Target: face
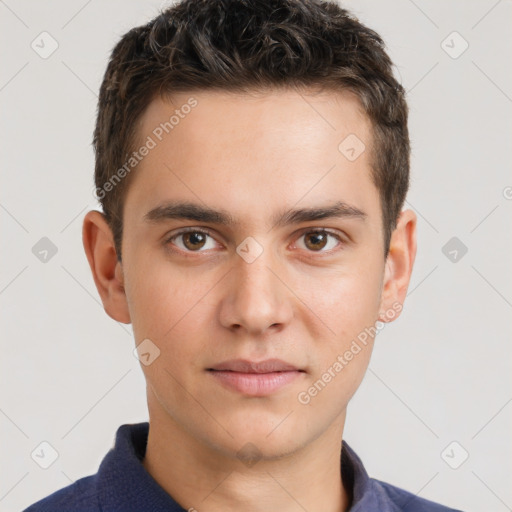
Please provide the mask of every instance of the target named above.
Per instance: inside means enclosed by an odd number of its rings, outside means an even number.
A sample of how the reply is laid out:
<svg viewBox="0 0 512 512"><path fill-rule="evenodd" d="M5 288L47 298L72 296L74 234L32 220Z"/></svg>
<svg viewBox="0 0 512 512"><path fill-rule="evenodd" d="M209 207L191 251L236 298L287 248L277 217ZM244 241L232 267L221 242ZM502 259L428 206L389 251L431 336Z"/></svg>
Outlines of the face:
<svg viewBox="0 0 512 512"><path fill-rule="evenodd" d="M278 456L304 446L343 423L346 406L361 381L369 361L376 321L392 309L397 317L405 290L396 286L397 276L393 271L402 268L402 284L408 282L409 268L384 262L383 231L379 195L370 178L371 127L356 98L348 93L301 94L276 90L257 96L202 91L192 94L173 95L173 100L154 99L140 121L140 142L152 147L133 172L125 201L122 264L117 264L116 275L122 285L113 304L103 297L108 313L118 320L132 322L136 345L144 341L149 364L141 365L147 381L150 413L213 449L232 455L248 442L253 443L264 457ZM277 358L299 370L264 376L242 376L210 369L224 362L237 359L256 362ZM161 126L175 114L172 129ZM117 305L125 299L125 314Z"/></svg>

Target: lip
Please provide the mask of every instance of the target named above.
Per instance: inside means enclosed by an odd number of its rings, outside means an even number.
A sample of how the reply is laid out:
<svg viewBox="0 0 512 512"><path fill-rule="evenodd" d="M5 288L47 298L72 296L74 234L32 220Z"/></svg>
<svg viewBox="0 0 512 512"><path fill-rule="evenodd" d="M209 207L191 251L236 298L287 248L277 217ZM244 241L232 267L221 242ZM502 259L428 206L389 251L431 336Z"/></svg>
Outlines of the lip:
<svg viewBox="0 0 512 512"><path fill-rule="evenodd" d="M250 373L265 374L274 372L295 371L302 371L297 367L279 359L268 359L260 362L256 362L240 359L234 359L232 360L228 360L207 369L210 370L220 370L244 373Z"/></svg>
<svg viewBox="0 0 512 512"><path fill-rule="evenodd" d="M271 359L259 362L255 362L237 359L224 362L207 369L217 382L229 389L250 396L263 396L271 394L281 389L299 377L305 372L295 366L278 359Z"/></svg>

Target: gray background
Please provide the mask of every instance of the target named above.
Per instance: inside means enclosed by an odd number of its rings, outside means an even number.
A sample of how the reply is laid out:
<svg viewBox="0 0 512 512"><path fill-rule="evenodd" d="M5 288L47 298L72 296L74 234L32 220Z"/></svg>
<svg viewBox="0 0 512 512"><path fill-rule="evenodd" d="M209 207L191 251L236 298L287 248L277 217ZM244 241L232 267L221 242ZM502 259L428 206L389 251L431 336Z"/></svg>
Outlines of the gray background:
<svg viewBox="0 0 512 512"><path fill-rule="evenodd" d="M380 332L367 376L350 405L344 437L360 455L370 475L460 509L483 512L512 510L512 387L512 320L512 178L510 156L512 128L512 2L491 0L457 1L348 1L343 4L383 36L409 97L412 147L412 185L407 205L418 214L418 253L403 315ZM2 433L0 510L18 510L79 478L96 472L100 461L112 445L118 425L147 420L144 376L132 352L134 344L130 327L114 322L103 311L81 244L81 223L86 210L98 207L93 195L93 154L91 144L99 86L113 45L125 31L154 17L161 4L156 1L0 1L0 33L2 52L0 87L2 153L1 160L0 222L2 231L0 309L2 316L0 422ZM49 442L59 456L46 470L39 466L51 462L51 451L42 441ZM50 50L52 42L45 30L59 44L55 52L43 59L39 53ZM49 238L58 252L47 251Z"/></svg>

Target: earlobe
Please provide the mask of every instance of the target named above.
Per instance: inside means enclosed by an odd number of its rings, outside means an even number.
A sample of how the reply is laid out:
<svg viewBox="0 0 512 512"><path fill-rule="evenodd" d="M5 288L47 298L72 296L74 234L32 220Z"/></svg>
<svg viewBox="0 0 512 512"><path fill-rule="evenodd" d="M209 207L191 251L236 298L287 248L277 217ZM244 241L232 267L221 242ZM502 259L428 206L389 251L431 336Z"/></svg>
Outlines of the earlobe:
<svg viewBox="0 0 512 512"><path fill-rule="evenodd" d="M94 210L88 212L84 218L82 236L84 248L93 276L94 280L105 310L110 317L122 323L131 323L127 300L125 292L123 270L120 262L118 261L111 230L102 213Z"/></svg>
<svg viewBox="0 0 512 512"><path fill-rule="evenodd" d="M383 322L388 322L398 317L403 307L412 272L417 249L416 234L416 226L417 218L415 213L411 210L403 210L400 215L397 226L393 232L390 243L390 248L385 265L385 272L382 291L380 313L378 319Z"/></svg>

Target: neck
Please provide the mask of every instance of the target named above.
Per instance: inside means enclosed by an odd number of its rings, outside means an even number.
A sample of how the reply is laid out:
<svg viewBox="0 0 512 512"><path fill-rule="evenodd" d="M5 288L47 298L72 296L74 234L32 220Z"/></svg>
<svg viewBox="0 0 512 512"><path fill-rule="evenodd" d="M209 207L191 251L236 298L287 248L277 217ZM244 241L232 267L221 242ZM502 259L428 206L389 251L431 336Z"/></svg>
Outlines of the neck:
<svg viewBox="0 0 512 512"><path fill-rule="evenodd" d="M147 446L143 464L146 470L169 495L186 510L205 512L220 512L246 510L261 512L271 509L283 512L345 512L350 506L349 494L342 483L340 467L341 448L344 418L337 418L329 428L307 445L298 447L294 452L242 463L237 454L222 450L194 437L164 411L157 401L148 398L150 425Z"/></svg>

